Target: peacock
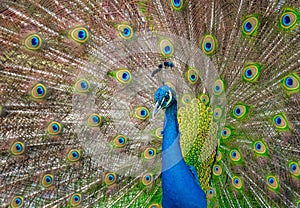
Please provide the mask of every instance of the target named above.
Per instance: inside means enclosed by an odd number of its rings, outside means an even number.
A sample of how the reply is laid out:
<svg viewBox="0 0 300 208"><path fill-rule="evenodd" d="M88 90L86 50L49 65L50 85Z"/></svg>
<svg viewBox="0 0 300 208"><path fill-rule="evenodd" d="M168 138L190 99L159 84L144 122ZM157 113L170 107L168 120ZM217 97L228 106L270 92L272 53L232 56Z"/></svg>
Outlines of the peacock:
<svg viewBox="0 0 300 208"><path fill-rule="evenodd" d="M300 1L295 0L69 0L1 0L0 8L0 207L102 207L170 208L235 207L300 207L300 76Z"/></svg>

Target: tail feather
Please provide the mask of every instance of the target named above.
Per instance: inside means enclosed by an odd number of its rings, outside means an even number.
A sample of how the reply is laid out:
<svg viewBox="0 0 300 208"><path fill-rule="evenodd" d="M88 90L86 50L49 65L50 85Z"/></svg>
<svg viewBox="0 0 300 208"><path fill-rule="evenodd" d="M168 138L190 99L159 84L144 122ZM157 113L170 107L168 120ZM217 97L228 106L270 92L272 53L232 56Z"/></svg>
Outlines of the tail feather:
<svg viewBox="0 0 300 208"><path fill-rule="evenodd" d="M161 207L162 191L161 167L163 114L152 119L153 97L156 88L164 83L176 91L179 106L178 114L182 150L186 163L195 167L202 187L206 192L209 207L299 207L299 100L300 66L299 1L274 0L270 1L202 1L153 1L143 0L126 2L121 0L109 1L32 1L1 1L0 6L0 133L0 206L23 207L87 206L104 207Z"/></svg>

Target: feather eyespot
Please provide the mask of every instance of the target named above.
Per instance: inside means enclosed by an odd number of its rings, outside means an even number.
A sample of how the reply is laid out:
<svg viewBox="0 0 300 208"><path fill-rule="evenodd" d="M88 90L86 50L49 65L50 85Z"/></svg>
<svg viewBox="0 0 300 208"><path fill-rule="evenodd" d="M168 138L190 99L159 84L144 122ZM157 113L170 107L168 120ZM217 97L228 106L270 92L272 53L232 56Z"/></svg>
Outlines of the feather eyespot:
<svg viewBox="0 0 300 208"><path fill-rule="evenodd" d="M281 114L278 114L272 117L272 121L275 127L278 131L287 131L289 129L289 125L285 115L284 113L279 113Z"/></svg>
<svg viewBox="0 0 300 208"><path fill-rule="evenodd" d="M246 105L242 103L237 103L234 107L232 113L232 117L236 119L240 120L246 117L248 113L249 106Z"/></svg>
<svg viewBox="0 0 300 208"><path fill-rule="evenodd" d="M54 176L51 174L47 174L43 176L41 184L46 188L47 188L53 185L54 183Z"/></svg>
<svg viewBox="0 0 300 208"><path fill-rule="evenodd" d="M130 78L130 73L127 71L124 71L120 72L117 74L120 81L122 80L123 82L127 82Z"/></svg>
<svg viewBox="0 0 300 208"><path fill-rule="evenodd" d="M75 84L75 90L80 93L85 93L89 92L90 88L90 84L88 80L84 79L82 79L78 80Z"/></svg>
<svg viewBox="0 0 300 208"><path fill-rule="evenodd" d="M215 189L211 188L209 188L206 195L207 195L207 198L211 198L210 199L216 196L216 192Z"/></svg>
<svg viewBox="0 0 300 208"><path fill-rule="evenodd" d="M87 125L93 127L97 127L102 125L103 121L103 117L98 114L94 113L95 114L91 114L88 118L87 121Z"/></svg>
<svg viewBox="0 0 300 208"><path fill-rule="evenodd" d="M231 128L230 127L226 127L226 126L222 129L221 134L221 138L223 139L227 139L231 136L232 132Z"/></svg>
<svg viewBox="0 0 300 208"><path fill-rule="evenodd" d="M156 149L152 148L147 148L146 151L145 149L143 154L145 159L151 159L155 158L156 154Z"/></svg>
<svg viewBox="0 0 300 208"><path fill-rule="evenodd" d="M291 30L295 29L300 20L300 13L296 9L290 8L285 8L280 17L280 20L279 25L281 29L290 31Z"/></svg>
<svg viewBox="0 0 300 208"><path fill-rule="evenodd" d="M254 152L258 155L263 155L267 154L268 149L267 148L266 144L262 141L257 141L253 143L253 148Z"/></svg>
<svg viewBox="0 0 300 208"><path fill-rule="evenodd" d="M184 5L184 0L169 0L171 1L171 5L173 9L179 11L183 9Z"/></svg>
<svg viewBox="0 0 300 208"><path fill-rule="evenodd" d="M215 37L211 35L208 35L204 36L201 44L201 48L204 54L209 55L211 55L215 53L217 49L217 41Z"/></svg>
<svg viewBox="0 0 300 208"><path fill-rule="evenodd" d="M168 39L164 39L159 42L159 49L162 56L166 58L171 58L173 56L174 52L174 47L173 43L169 40Z"/></svg>
<svg viewBox="0 0 300 208"><path fill-rule="evenodd" d="M249 17L244 20L242 26L242 31L243 35L248 36L255 36L257 32L258 28L260 24L259 19L258 21L258 17L257 15L253 15Z"/></svg>
<svg viewBox="0 0 300 208"><path fill-rule="evenodd" d="M127 24L121 24L117 25L117 27L118 35L123 39L127 40L132 38L133 36L133 31L132 27Z"/></svg>
<svg viewBox="0 0 300 208"><path fill-rule="evenodd" d="M41 99L45 98L45 97L47 94L47 89L45 85L41 83L36 83L38 84L34 85L31 91L31 96L36 99Z"/></svg>
<svg viewBox="0 0 300 208"><path fill-rule="evenodd" d="M254 63L250 63L246 65L243 70L242 75L243 80L248 82L252 83L256 82L260 75L262 66L260 64Z"/></svg>
<svg viewBox="0 0 300 208"><path fill-rule="evenodd" d="M82 43L81 44L86 42L89 38L89 32L86 28L82 27L78 27L71 29L68 34L69 34L69 37L74 41L78 43Z"/></svg>
<svg viewBox="0 0 300 208"><path fill-rule="evenodd" d="M113 143L113 145L118 148L122 148L123 147L127 144L128 140L126 136L122 135L118 135L114 138Z"/></svg>
<svg viewBox="0 0 300 208"><path fill-rule="evenodd" d="M162 135L163 129L162 127L159 128L157 128L154 133L154 136L160 140L163 138L163 133Z"/></svg>
<svg viewBox="0 0 300 208"><path fill-rule="evenodd" d="M136 107L134 111L134 117L142 121L146 120L148 117L149 119L150 113L149 111L148 108L144 107Z"/></svg>
<svg viewBox="0 0 300 208"><path fill-rule="evenodd" d="M19 208L23 206L24 202L24 198L21 196L17 196L13 197L13 198L10 203L11 207L14 208Z"/></svg>
<svg viewBox="0 0 300 208"><path fill-rule="evenodd" d="M24 39L24 44L27 49L32 50L37 50L41 48L42 44L42 40L40 36L36 34L32 34L28 36L27 36L25 40Z"/></svg>
<svg viewBox="0 0 300 208"><path fill-rule="evenodd" d="M150 185L153 181L153 176L150 172L149 174L145 174L142 178L142 183L146 186Z"/></svg>
<svg viewBox="0 0 300 208"><path fill-rule="evenodd" d="M61 133L62 131L62 127L60 123L55 121L51 122L48 126L47 131L48 129L48 134L53 135L57 135Z"/></svg>
<svg viewBox="0 0 300 208"><path fill-rule="evenodd" d="M80 150L76 149L71 149L68 153L67 157L70 162L75 162L79 160L81 156L81 154Z"/></svg>
<svg viewBox="0 0 300 208"><path fill-rule="evenodd" d="M208 105L210 101L210 99L208 95L206 94L201 94L199 98L202 103L206 105Z"/></svg>
<svg viewBox="0 0 300 208"><path fill-rule="evenodd" d="M121 69L114 70L116 71L108 72L108 76L109 75L116 79L119 83L123 84L127 84L131 82L132 81L132 77L131 73L128 69L124 68L119 68Z"/></svg>
<svg viewBox="0 0 300 208"><path fill-rule="evenodd" d="M289 170L292 175L298 177L300 176L300 172L298 163L293 161L292 161L288 163Z"/></svg>
<svg viewBox="0 0 300 208"><path fill-rule="evenodd" d="M25 150L25 146L23 142L16 142L14 143L13 143L10 149L11 153L16 156L18 155L22 155L23 154Z"/></svg>
<svg viewBox="0 0 300 208"><path fill-rule="evenodd" d="M197 81L199 80L199 74L197 69L193 68L189 68L185 74L186 79L190 84L194 84L198 82Z"/></svg>
<svg viewBox="0 0 300 208"><path fill-rule="evenodd" d="M296 73L292 73L290 74L281 80L281 85L283 89L287 91L288 94L292 94L298 92L300 92L300 79Z"/></svg>
<svg viewBox="0 0 300 208"><path fill-rule="evenodd" d="M105 176L105 181L106 185L111 185L115 183L117 178L116 174L112 172L111 173L107 173Z"/></svg>
<svg viewBox="0 0 300 208"><path fill-rule="evenodd" d="M235 150L231 150L230 153L230 158L233 162L237 162L241 161L241 154L238 150L234 149Z"/></svg>
<svg viewBox="0 0 300 208"><path fill-rule="evenodd" d="M216 107L215 109L214 107L213 113L213 117L215 121L221 120L220 119L222 116L223 111L222 110L220 107Z"/></svg>
<svg viewBox="0 0 300 208"><path fill-rule="evenodd" d="M232 183L233 187L235 187L236 189L240 189L244 186L243 185L241 178L237 176L234 176L232 179Z"/></svg>
<svg viewBox="0 0 300 208"><path fill-rule="evenodd" d="M82 198L81 194L77 193L73 194L70 198L70 202L72 206L77 206L81 203L82 199Z"/></svg>
<svg viewBox="0 0 300 208"><path fill-rule="evenodd" d="M269 175L271 176L267 176L266 182L267 182L268 187L275 191L277 191L279 188L279 184L277 178L275 176Z"/></svg>
<svg viewBox="0 0 300 208"><path fill-rule="evenodd" d="M225 86L223 81L221 79L217 79L219 80L216 80L213 86L212 91L213 89L213 94L216 95L221 95L224 91Z"/></svg>
<svg viewBox="0 0 300 208"><path fill-rule="evenodd" d="M213 174L217 176L220 176L222 173L222 169L220 165L214 165L213 168Z"/></svg>
<svg viewBox="0 0 300 208"><path fill-rule="evenodd" d="M187 104L191 102L192 98L190 94L183 94L181 97L181 101L183 104Z"/></svg>

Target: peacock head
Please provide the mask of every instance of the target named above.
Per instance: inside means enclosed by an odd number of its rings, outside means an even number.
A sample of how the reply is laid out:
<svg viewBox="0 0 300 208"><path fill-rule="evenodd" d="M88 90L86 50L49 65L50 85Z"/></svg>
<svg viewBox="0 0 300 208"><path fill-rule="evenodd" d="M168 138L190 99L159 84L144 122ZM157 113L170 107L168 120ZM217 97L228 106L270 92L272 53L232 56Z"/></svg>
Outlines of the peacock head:
<svg viewBox="0 0 300 208"><path fill-rule="evenodd" d="M159 87L156 92L154 96L154 100L155 106L153 112L153 117L155 117L155 116L161 109L165 109L171 106L176 99L176 94L174 90L170 87L166 85L162 85L164 86Z"/></svg>

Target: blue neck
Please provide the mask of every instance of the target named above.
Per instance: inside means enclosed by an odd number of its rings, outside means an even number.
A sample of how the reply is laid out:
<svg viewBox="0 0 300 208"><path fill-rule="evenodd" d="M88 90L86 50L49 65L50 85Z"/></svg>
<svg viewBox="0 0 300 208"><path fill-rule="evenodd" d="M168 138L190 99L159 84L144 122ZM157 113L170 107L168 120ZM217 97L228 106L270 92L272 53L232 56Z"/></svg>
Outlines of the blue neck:
<svg viewBox="0 0 300 208"><path fill-rule="evenodd" d="M191 208L198 207L206 207L206 197L197 180L185 163L182 154L180 146L180 140L179 127L177 117L177 102L176 100L165 110L165 117L163 134L162 155L162 180L163 198L162 202L163 204L163 208L180 207L180 208L191 207Z"/></svg>
<svg viewBox="0 0 300 208"><path fill-rule="evenodd" d="M176 142L177 145L178 143L178 147L180 147L179 143L179 139L177 139L177 137L179 133L179 127L177 117L177 101L175 100L171 105L171 106L166 109L165 114L164 126L163 137L163 147L162 145L163 150L164 150L168 149L171 145L175 145L172 143ZM182 158L181 150L180 153L180 154Z"/></svg>
<svg viewBox="0 0 300 208"><path fill-rule="evenodd" d="M171 168L173 165L182 160L183 160L182 152L181 151L179 138L180 136L179 131L179 127L177 117L177 101L175 100L170 107L167 108L165 112L164 128L163 133L163 139L162 148L163 152L162 159L162 165L164 170Z"/></svg>

